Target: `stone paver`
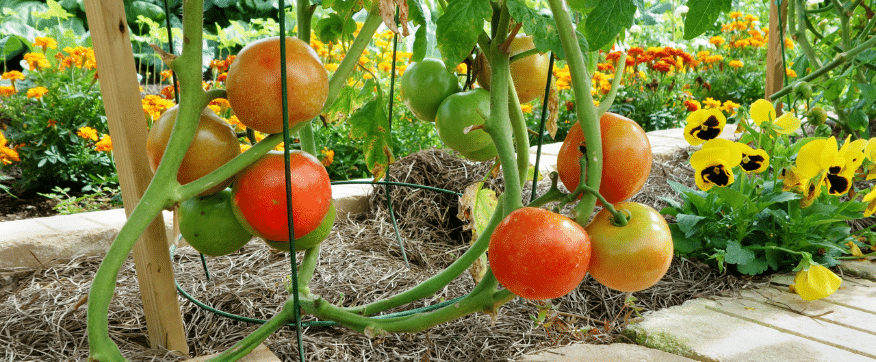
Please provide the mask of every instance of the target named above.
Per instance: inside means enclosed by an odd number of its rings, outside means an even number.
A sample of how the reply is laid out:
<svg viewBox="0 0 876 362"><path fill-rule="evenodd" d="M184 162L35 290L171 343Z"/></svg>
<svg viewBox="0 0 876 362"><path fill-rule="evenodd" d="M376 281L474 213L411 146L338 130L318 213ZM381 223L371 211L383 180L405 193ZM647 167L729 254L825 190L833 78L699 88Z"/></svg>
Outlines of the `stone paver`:
<svg viewBox="0 0 876 362"><path fill-rule="evenodd" d="M524 362L602 362L608 361L627 362L694 362L692 359L634 344L622 344L618 343L609 345L577 344L551 349L527 356L517 361Z"/></svg>

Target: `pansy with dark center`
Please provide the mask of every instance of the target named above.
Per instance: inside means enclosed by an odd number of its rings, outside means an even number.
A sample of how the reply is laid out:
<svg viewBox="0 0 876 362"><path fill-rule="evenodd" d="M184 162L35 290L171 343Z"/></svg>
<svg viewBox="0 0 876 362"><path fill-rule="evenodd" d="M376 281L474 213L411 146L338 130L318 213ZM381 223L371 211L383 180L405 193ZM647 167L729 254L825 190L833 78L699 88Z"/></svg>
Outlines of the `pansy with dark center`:
<svg viewBox="0 0 876 362"><path fill-rule="evenodd" d="M686 119L687 123L684 132L685 139L692 145L698 145L709 140L716 139L721 133L726 123L726 117L719 109L713 108L711 109L702 109L692 112Z"/></svg>

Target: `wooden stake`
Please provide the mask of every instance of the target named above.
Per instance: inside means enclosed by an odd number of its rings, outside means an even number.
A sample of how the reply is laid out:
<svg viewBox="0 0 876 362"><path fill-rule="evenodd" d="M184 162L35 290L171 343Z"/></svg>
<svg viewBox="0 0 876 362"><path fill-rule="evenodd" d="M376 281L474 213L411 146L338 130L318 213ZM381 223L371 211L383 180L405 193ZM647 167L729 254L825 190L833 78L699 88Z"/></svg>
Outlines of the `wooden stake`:
<svg viewBox="0 0 876 362"><path fill-rule="evenodd" d="M773 100L770 96L784 87L783 81L785 76L785 69L782 56L783 30L779 25L781 15L781 25L785 26L787 22L787 0L782 0L781 5L781 11L776 4L776 0L770 0L769 31L766 70L765 99L774 102L777 117L782 114L782 104L780 100Z"/></svg>
<svg viewBox="0 0 876 362"><path fill-rule="evenodd" d="M126 212L129 216L144 193L152 177L145 150L147 134L147 124L144 115L123 2L115 0L85 0L84 4L96 58L102 96L114 148L113 152ZM137 241L133 249L134 260L142 298L150 345L154 347L162 347L188 354L184 327L177 297L163 216L159 214Z"/></svg>

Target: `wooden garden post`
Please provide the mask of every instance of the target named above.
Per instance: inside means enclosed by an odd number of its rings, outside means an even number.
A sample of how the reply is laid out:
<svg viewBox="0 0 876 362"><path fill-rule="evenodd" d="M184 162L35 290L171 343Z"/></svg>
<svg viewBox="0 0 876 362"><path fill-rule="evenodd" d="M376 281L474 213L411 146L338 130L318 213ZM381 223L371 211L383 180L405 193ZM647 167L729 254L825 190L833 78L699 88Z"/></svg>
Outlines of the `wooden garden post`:
<svg viewBox="0 0 876 362"><path fill-rule="evenodd" d="M771 99L771 95L780 90L784 87L783 81L785 74L785 69L782 56L782 44L784 40L781 34L784 34L783 27L786 26L787 18L787 5L789 0L770 0L769 30L767 56L766 69L765 100L774 101L777 116L782 115L782 106L781 101ZM776 5L780 1L782 6Z"/></svg>
<svg viewBox="0 0 876 362"><path fill-rule="evenodd" d="M113 140L114 156L126 214L130 215L144 193L152 177L145 150L147 134L147 124L144 115L123 2L116 0L85 0L84 3L96 58L102 97L104 102L109 129ZM188 354L185 332L176 292L163 217L159 214L140 237L133 249L134 261L142 299L150 344L153 348L160 346Z"/></svg>

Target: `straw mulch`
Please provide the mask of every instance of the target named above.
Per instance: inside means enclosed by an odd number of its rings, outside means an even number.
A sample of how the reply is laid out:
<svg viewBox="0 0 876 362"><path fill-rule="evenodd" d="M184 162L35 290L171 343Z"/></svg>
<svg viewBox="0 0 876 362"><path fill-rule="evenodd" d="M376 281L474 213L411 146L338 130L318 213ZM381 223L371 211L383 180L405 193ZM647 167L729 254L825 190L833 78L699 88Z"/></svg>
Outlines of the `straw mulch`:
<svg viewBox="0 0 876 362"><path fill-rule="evenodd" d="M638 318L640 313L676 305L695 297L737 294L749 281L718 273L700 264L676 258L665 278L655 286L628 299L626 294L605 289L588 277L578 289L549 306L519 299L502 306L495 321L483 314L472 315L414 334L396 334L374 339L341 327L306 327L302 333L306 361L387 360L448 361L471 360L506 361L547 348L577 342L598 343L627 342L621 334L626 324ZM370 214L338 221L329 238L323 243L319 266L311 284L311 291L338 305L351 306L370 302L406 290L438 272L467 249L468 237L456 217L457 196L406 187L389 187L400 230L397 237L389 217L383 186L377 186ZM101 256L82 256L37 270L15 269L0 271L0 361L65 361L86 360L88 352L84 299ZM207 258L211 279L205 279L199 256L190 248L177 249L173 257L177 282L194 297L221 310L248 317L266 319L277 312L288 296L284 286L291 267L286 255L269 249L256 239L240 251L225 257ZM127 262L121 271L109 316L110 333L127 358L136 361L178 361L187 358L164 350L147 348L146 327L132 261ZM390 179L461 191L468 184L482 179L491 165L471 164L442 151L424 151L393 164ZM203 355L225 350L258 326L215 315L180 297L191 355ZM656 196L673 194L665 179L684 179L684 162L655 162L651 180L637 200L661 207ZM284 328L264 343L284 361L298 361L295 328ZM465 295L475 284L466 273L433 296L401 309L421 307ZM401 256L399 237L410 262L408 267ZM534 321L540 310L547 310L543 323ZM542 181L538 188L545 189L549 183Z"/></svg>

